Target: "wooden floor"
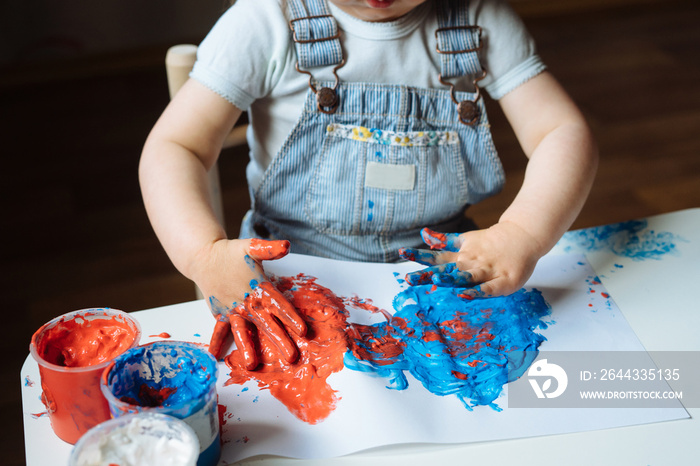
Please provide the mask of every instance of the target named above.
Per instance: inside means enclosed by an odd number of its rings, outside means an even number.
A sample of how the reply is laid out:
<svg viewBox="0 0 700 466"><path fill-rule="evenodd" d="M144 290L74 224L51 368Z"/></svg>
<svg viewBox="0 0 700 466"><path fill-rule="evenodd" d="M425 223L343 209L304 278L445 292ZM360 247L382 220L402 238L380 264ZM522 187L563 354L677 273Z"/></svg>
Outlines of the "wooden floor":
<svg viewBox="0 0 700 466"><path fill-rule="evenodd" d="M164 49L144 53L123 59L121 67L80 66L17 70L0 78L0 102L4 151L1 175L2 230L1 257L3 309L8 323L1 350L9 363L2 368L0 448L6 465L24 464L20 393L20 370L32 332L50 318L75 309L106 306L132 311L194 299L194 287L174 270L152 232L141 204L136 173L141 144L168 99L163 67ZM632 1L592 2L592 8L555 9L522 7L528 27L537 40L542 57L580 105L594 128L602 153L599 173L590 199L574 227L586 227L700 206L700 27L700 1L640 1L635 5ZM504 193L473 208L472 215L482 227L493 223L512 198L522 180L525 161L496 104L489 103L496 142L510 176ZM226 211L230 232L237 232L237 223L248 204L243 170L246 160L245 149L226 152L221 163Z"/></svg>

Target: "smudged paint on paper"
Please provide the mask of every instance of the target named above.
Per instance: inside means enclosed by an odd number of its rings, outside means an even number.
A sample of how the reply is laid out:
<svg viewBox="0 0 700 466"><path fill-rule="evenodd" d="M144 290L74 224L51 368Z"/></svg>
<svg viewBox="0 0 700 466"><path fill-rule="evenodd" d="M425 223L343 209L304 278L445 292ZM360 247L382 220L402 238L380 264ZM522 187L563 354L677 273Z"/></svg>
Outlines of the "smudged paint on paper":
<svg viewBox="0 0 700 466"><path fill-rule="evenodd" d="M408 288L395 297L393 305L396 311L389 322L368 326L352 325L353 331L352 347L345 357L345 364L348 368L385 377L389 382L388 388L402 390L408 387L406 373L411 373L430 392L441 396L456 395L467 409L480 405L488 405L495 409L500 409L494 402L505 384L521 376L531 363L545 337L535 332L537 328L545 329L547 325L542 318L550 314L550 308L538 290L523 290L506 297L466 300L459 296L459 290L422 285Z"/></svg>
<svg viewBox="0 0 700 466"><path fill-rule="evenodd" d="M327 382L328 376L343 369L343 355L347 348L345 333L347 312L341 299L330 290L317 284L314 278L301 275L273 280L277 288L283 293L308 324L307 339L290 334L299 351L299 358L292 364L281 359L267 335L259 333L259 340L261 352L261 363L255 371L247 370L241 354L237 351L232 352L226 359L226 363L231 370L229 379L226 384L242 384L249 380L255 380L260 388L269 389L270 393L287 407L290 412L301 420L311 424L316 424L326 419L334 409L340 398Z"/></svg>
<svg viewBox="0 0 700 466"><path fill-rule="evenodd" d="M576 249L582 249L588 251L608 250L621 257L627 257L633 260L638 261L649 259L660 259L665 256L678 254L678 243L687 241L681 237L669 232L659 232L648 228L648 220L635 220L631 221L568 232L564 235L561 241L564 246L564 251L569 252Z"/></svg>
<svg viewBox="0 0 700 466"><path fill-rule="evenodd" d="M437 395L456 395L468 409L483 404L499 409L494 401L500 393L503 385L526 370L530 362L524 355L536 355L536 348L546 339L534 331L538 328L546 328L547 324L540 319L549 313L549 307L538 290L521 291L508 298L464 299L456 289L414 285L401 293L394 299L395 315L379 309L368 300L338 297L330 290L318 284L315 278L300 274L295 277L283 277L272 280L309 324L308 339L294 338L301 355L295 364L284 363L270 348L270 343L264 335L259 336L263 363L255 372L246 370L240 355L235 350L225 360L231 371L227 384L241 384L254 379L261 389L267 389L299 419L311 424L316 424L329 417L341 398L327 382L328 376L346 367L388 378L389 389L405 389L408 385L405 373L409 372L418 378L426 389ZM347 306L383 315L386 322L373 325L349 324Z"/></svg>

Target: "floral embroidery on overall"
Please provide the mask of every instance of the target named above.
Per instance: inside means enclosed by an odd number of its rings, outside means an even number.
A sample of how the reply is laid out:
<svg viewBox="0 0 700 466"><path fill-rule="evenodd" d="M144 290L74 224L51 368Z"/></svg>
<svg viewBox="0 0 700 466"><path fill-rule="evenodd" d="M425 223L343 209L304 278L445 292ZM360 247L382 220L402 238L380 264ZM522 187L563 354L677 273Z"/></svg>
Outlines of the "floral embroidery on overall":
<svg viewBox="0 0 700 466"><path fill-rule="evenodd" d="M326 131L328 136L338 137L360 141L386 145L411 146L434 146L459 143L459 137L457 132L453 131L420 131L404 132L386 131L375 128L367 128L362 126L350 125L345 125L333 123L327 126Z"/></svg>

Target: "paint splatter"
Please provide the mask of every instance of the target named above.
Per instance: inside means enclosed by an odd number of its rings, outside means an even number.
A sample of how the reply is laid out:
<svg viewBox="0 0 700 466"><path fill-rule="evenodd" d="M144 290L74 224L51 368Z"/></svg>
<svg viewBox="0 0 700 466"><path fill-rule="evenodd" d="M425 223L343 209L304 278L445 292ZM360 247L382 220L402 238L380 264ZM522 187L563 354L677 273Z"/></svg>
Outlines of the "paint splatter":
<svg viewBox="0 0 700 466"><path fill-rule="evenodd" d="M161 332L163 333L153 335L149 335L149 337L154 338L161 338L166 339L171 338L171 336L170 334L166 332Z"/></svg>
<svg viewBox="0 0 700 466"><path fill-rule="evenodd" d="M346 367L389 379L389 388L404 389L408 386L405 371L417 377L430 392L442 396L455 394L469 410L476 405L484 404L500 410L493 402L501 392L503 385L522 374L529 365L544 337L534 332L535 328L546 328L547 324L539 319L551 311L538 290L523 290L508 297L470 300L462 298L460 289L436 287L430 285L409 287L394 298L395 315L380 310L368 300L338 297L330 290L316 283L316 279L300 274L295 277L273 278L274 282L307 321L309 328L307 339L295 338L300 354L299 360L292 364L284 363L264 334L259 336L263 363L256 371L247 371L238 350L233 352L225 359L231 369L230 378L226 384L242 384L249 380L256 380L260 389L267 389L298 418L310 424L320 423L333 412L340 398L327 382L328 376ZM347 306L383 315L387 321L374 326L347 323Z"/></svg>
<svg viewBox="0 0 700 466"><path fill-rule="evenodd" d="M588 251L608 250L619 256L631 258L636 261L651 259L660 259L667 254L678 255L678 242L687 242L681 237L669 232L658 232L654 230L648 229L648 222L644 219L631 221L574 231L566 233L562 239L565 251L569 252L574 248L581 248Z"/></svg>
<svg viewBox="0 0 700 466"><path fill-rule="evenodd" d="M468 410L477 405L488 405L500 411L494 401L500 394L504 385L522 375L537 354L537 348L546 339L533 330L540 328L547 328L547 324L540 319L550 313L550 308L538 290L522 290L507 297L467 300L461 298L457 289L422 285L408 288L394 298L395 314L389 322L368 326L352 325L352 351L346 354L345 365L351 369L370 373L389 379L388 388L403 390L409 386L405 374L409 371L430 392L441 396L456 395Z"/></svg>
<svg viewBox="0 0 700 466"><path fill-rule="evenodd" d="M25 376L24 386L29 387L33 387L35 383L33 380L31 380L29 376Z"/></svg>
<svg viewBox="0 0 700 466"><path fill-rule="evenodd" d="M31 413L31 417L34 419L39 419L43 417L48 417L48 411L42 411L44 412L35 413Z"/></svg>

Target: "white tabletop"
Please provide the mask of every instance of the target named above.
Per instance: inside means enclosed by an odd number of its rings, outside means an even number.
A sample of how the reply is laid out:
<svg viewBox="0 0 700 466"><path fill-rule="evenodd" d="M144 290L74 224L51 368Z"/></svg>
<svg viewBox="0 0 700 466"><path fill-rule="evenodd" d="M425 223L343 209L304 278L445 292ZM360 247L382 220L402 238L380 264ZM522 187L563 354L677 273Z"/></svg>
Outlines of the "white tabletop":
<svg viewBox="0 0 700 466"><path fill-rule="evenodd" d="M509 440L451 445L433 445L419 444L388 446L329 460L302 460L307 465L346 464L359 465L424 464L429 463L510 465L514 464L567 465L613 464L618 465L683 465L700 464L700 407L686 406L691 418L687 419L621 428ZM551 253L574 252L584 253L646 349L650 351L700 351L700 303L696 298L700 280L700 209L690 209L644 219L646 230L672 234L676 240L677 252L644 260L615 253L608 248L598 249L563 240ZM45 410L39 398L41 390L38 367L29 355L21 371L25 442L28 465L65 464L72 447L55 436L45 415L36 417ZM197 340L207 344L211 331L209 311L202 300L132 313L142 325L144 342L160 339L157 335L164 331L163 318L202 323L202 328L188 328L186 334L173 333L171 338L193 341L193 331ZM255 457L240 464L295 464L301 461L274 457Z"/></svg>

